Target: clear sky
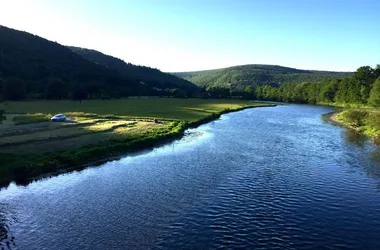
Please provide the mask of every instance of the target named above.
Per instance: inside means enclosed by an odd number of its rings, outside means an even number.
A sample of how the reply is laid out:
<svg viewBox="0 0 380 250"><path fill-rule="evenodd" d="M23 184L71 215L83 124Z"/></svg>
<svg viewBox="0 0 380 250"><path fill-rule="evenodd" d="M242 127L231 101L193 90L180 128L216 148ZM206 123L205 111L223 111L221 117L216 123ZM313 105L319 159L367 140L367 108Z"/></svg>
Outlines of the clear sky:
<svg viewBox="0 0 380 250"><path fill-rule="evenodd" d="M168 72L210 69L245 64L272 64L307 69L346 71L353 71L364 65L375 66L380 63L380 0L101 0L0 0L0 25L26 31L63 44L95 49L134 64L150 66Z"/></svg>

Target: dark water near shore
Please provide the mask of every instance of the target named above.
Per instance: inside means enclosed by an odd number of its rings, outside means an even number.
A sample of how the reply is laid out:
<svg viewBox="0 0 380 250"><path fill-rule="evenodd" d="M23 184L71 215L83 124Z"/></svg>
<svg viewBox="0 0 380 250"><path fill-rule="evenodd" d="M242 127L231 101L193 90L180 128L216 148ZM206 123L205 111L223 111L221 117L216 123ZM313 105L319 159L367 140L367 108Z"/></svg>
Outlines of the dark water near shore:
<svg viewBox="0 0 380 250"><path fill-rule="evenodd" d="M322 121L321 114L332 112L330 108L294 105L269 108L257 108L225 115L219 120L193 130L184 138L171 144L140 155L125 158L79 172L66 174L36 182L24 187L13 185L0 191L0 240L3 247L13 249L198 249L233 248L266 249L380 249L380 150L371 143L356 134Z"/></svg>

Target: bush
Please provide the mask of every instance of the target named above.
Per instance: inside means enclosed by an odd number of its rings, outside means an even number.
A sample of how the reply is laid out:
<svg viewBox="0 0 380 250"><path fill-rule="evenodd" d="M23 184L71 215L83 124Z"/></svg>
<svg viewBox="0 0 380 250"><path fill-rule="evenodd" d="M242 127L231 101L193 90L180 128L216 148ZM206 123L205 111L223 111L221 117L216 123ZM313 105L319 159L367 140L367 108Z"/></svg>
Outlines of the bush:
<svg viewBox="0 0 380 250"><path fill-rule="evenodd" d="M350 109L352 110L348 110L342 113L343 119L348 122L351 126L355 126L357 127L361 126L365 124L365 121L364 121L368 116L368 112L363 110L355 109Z"/></svg>
<svg viewBox="0 0 380 250"><path fill-rule="evenodd" d="M368 124L370 127L380 131L380 113L377 113L374 112L370 113L367 119Z"/></svg>

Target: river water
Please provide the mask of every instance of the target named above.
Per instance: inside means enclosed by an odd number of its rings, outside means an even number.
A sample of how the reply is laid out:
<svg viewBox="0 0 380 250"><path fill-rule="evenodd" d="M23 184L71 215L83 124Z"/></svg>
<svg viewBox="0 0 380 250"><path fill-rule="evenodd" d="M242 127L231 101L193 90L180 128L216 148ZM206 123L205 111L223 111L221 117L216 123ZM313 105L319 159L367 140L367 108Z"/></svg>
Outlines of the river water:
<svg viewBox="0 0 380 250"><path fill-rule="evenodd" d="M329 108L301 105L285 105L276 107L251 109L225 115L218 120L189 131L184 138L162 147L133 156L129 156L100 166L37 181L26 186L11 185L0 190L0 241L2 247L12 249L210 249L224 248L273 249L380 249L380 149L361 136L323 121L321 115L333 111Z"/></svg>

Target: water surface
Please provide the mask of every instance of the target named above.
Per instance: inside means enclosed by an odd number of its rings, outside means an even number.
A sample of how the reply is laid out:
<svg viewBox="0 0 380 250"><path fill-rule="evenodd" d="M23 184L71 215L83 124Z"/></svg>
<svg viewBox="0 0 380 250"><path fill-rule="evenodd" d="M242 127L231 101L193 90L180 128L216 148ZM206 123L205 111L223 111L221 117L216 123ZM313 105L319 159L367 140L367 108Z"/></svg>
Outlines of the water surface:
<svg viewBox="0 0 380 250"><path fill-rule="evenodd" d="M286 105L272 108L255 108L225 115L219 120L189 131L183 139L142 154L123 158L100 166L35 182L25 187L12 185L0 191L0 240L3 247L13 249L201 249L234 248L269 249L380 249L380 150L369 141L342 128L323 122L321 115L333 111L329 108L301 105Z"/></svg>

